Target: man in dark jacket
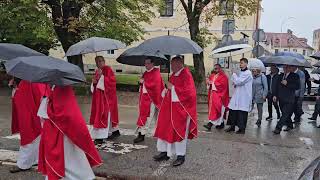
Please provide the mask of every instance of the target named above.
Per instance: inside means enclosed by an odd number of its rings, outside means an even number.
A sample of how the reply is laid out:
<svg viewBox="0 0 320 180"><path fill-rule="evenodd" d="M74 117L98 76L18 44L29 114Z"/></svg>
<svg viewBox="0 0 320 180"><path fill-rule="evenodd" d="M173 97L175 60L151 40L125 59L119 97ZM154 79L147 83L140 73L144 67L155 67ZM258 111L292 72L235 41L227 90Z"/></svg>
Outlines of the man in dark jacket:
<svg viewBox="0 0 320 180"><path fill-rule="evenodd" d="M268 87L268 93L267 97L268 103L268 108L269 116L265 119L268 121L272 121L272 104L275 108L277 113L277 119L280 119L280 112L279 108L278 101L273 102L273 97L276 91L277 86L279 82L279 69L274 65L272 65L270 71L271 69L271 73L270 74L265 77L267 77Z"/></svg>
<svg viewBox="0 0 320 180"><path fill-rule="evenodd" d="M316 96L316 102L314 111L312 115L313 116L307 119L313 120L316 120L318 115L320 114L320 85L319 85ZM317 84L320 84L320 80L316 80L312 78L311 79L310 77L309 82L313 82Z"/></svg>
<svg viewBox="0 0 320 180"><path fill-rule="evenodd" d="M294 110L295 96L295 91L299 89L300 87L299 75L293 72L295 71L294 67L292 66L285 65L283 69L284 69L284 73L280 75L279 81L275 95L273 98L274 101L279 100L280 107L282 114L281 118L280 118L274 131L273 130L274 134L280 134L281 131L283 126L285 125L288 127L283 131L288 131L292 129L293 129L293 124L291 118L292 115Z"/></svg>

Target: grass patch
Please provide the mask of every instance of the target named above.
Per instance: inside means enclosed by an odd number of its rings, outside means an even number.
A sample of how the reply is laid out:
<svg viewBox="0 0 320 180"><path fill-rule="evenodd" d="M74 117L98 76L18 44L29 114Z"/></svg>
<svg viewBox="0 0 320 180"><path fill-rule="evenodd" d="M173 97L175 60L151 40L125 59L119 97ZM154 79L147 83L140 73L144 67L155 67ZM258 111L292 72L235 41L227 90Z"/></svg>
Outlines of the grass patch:
<svg viewBox="0 0 320 180"><path fill-rule="evenodd" d="M142 75L140 74L116 74L116 78L117 84L121 84L134 85L138 85L139 81L139 79L140 79ZM86 79L89 84L90 82L91 84L92 80L93 75L86 75ZM166 74L162 74L162 77L165 83L166 82L168 81L168 75Z"/></svg>

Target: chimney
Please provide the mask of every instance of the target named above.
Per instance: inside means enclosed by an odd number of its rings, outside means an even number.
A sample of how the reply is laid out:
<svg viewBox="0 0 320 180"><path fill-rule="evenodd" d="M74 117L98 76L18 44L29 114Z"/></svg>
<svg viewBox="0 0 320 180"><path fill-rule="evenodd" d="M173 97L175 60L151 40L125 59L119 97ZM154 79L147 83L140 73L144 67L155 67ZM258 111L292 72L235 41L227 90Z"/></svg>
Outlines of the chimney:
<svg viewBox="0 0 320 180"><path fill-rule="evenodd" d="M290 28L289 30L288 28L287 33L292 35L293 33L293 32Z"/></svg>

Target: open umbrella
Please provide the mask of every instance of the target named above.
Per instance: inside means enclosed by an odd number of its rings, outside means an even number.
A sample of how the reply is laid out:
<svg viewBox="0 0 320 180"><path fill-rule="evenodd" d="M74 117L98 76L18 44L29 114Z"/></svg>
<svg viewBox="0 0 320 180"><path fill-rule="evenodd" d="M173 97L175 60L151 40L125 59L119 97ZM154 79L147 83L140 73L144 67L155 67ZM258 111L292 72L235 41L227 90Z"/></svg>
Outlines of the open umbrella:
<svg viewBox="0 0 320 180"><path fill-rule="evenodd" d="M149 39L145 41L138 46L136 47L142 50L148 52L158 52L165 55L170 55L170 56L174 55L185 54L200 54L203 50L198 44L190 39L183 37L167 35L163 36L161 36Z"/></svg>
<svg viewBox="0 0 320 180"><path fill-rule="evenodd" d="M252 51L253 47L239 39L238 41L232 40L234 41L229 41L222 43L218 44L212 51L210 56L208 57L215 58L220 58L233 56L242 54L247 52Z"/></svg>
<svg viewBox="0 0 320 180"><path fill-rule="evenodd" d="M301 174L299 178L297 179L300 180L319 180L320 178L320 157L318 157L310 163Z"/></svg>
<svg viewBox="0 0 320 180"><path fill-rule="evenodd" d="M258 59L254 58L250 58L252 59L248 59L248 67L250 70L255 69L260 69L262 73L263 72L266 72L266 69L262 61Z"/></svg>
<svg viewBox="0 0 320 180"><path fill-rule="evenodd" d="M125 51L116 59L118 63L124 64L136 66L144 66L144 62L146 58L152 59L155 65L157 65L166 64L168 61L168 59L162 54L158 51L152 51L154 52L149 51L145 51L135 47L128 49Z"/></svg>
<svg viewBox="0 0 320 180"><path fill-rule="evenodd" d="M314 54L309 57L311 57L315 59L320 60L320 51L319 51Z"/></svg>
<svg viewBox="0 0 320 180"><path fill-rule="evenodd" d="M320 61L318 62L312 66L316 67L320 67Z"/></svg>
<svg viewBox="0 0 320 180"><path fill-rule="evenodd" d="M47 83L49 84L62 86L69 85L82 82L85 82L85 77L83 73L79 67L63 60L47 56L32 56L28 57L19 57L6 62L5 64L6 70L8 74L21 79L26 80L33 82Z"/></svg>
<svg viewBox="0 0 320 180"><path fill-rule="evenodd" d="M312 67L310 63L305 59L303 55L293 52L279 52L272 56L261 57L259 58L264 64L268 64L285 65L289 65L303 67L311 68Z"/></svg>
<svg viewBox="0 0 320 180"><path fill-rule="evenodd" d="M10 60L19 57L37 56L45 56L45 55L27 47L19 44L5 43L0 43L0 60Z"/></svg>
<svg viewBox="0 0 320 180"><path fill-rule="evenodd" d="M66 56L71 56L78 55L82 54L93 53L110 50L114 50L126 48L126 45L123 43L117 40L106 38L96 37L92 37L85 40L79 42L71 46L66 53Z"/></svg>

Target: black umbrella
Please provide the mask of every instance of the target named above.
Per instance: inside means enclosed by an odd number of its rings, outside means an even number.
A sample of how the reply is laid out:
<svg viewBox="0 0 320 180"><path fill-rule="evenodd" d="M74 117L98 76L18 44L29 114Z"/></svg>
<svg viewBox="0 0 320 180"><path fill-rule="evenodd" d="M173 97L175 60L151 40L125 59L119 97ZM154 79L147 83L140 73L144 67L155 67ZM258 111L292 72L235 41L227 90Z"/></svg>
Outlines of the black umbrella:
<svg viewBox="0 0 320 180"><path fill-rule="evenodd" d="M259 58L264 64L268 64L285 65L289 65L303 67L308 67L308 68L312 67L310 63L305 59L303 55L297 53L291 52L279 52L272 56L260 57Z"/></svg>
<svg viewBox="0 0 320 180"><path fill-rule="evenodd" d="M198 44L190 39L183 37L167 35L163 36L161 36L149 39L145 41L138 46L137 47L141 50L143 50L147 52L158 52L165 55L170 55L170 56L174 55L185 54L200 54L203 50Z"/></svg>
<svg viewBox="0 0 320 180"><path fill-rule="evenodd" d="M0 59L3 60L10 60L19 57L40 56L45 56L45 55L34 50L19 44L4 43L0 43Z"/></svg>
<svg viewBox="0 0 320 180"><path fill-rule="evenodd" d="M62 86L69 85L82 82L85 82L85 77L83 73L79 67L68 62L63 60L47 56L31 56L29 57L20 57L6 62L5 64L6 70L8 74L21 79L26 80L33 82L38 82L45 83Z"/></svg>
<svg viewBox="0 0 320 180"><path fill-rule="evenodd" d="M213 58L220 58L232 56L239 55L247 52L252 51L252 46L251 46L241 40L236 41L235 40L231 41L228 41L223 43L219 43L212 51L210 57Z"/></svg>
<svg viewBox="0 0 320 180"><path fill-rule="evenodd" d="M133 47L133 48L128 49L125 51L116 59L118 63L124 64L136 66L144 66L145 62L144 64L146 58L153 60L155 66L168 63L168 59L162 54L158 51L148 51L142 50L137 47Z"/></svg>
<svg viewBox="0 0 320 180"><path fill-rule="evenodd" d="M308 166L301 174L298 180L319 180L320 178L320 157L317 158L311 162Z"/></svg>
<svg viewBox="0 0 320 180"><path fill-rule="evenodd" d="M320 60L320 51L319 51L314 54L309 57L311 57L315 59Z"/></svg>

